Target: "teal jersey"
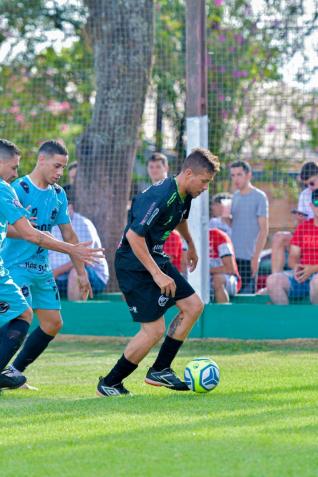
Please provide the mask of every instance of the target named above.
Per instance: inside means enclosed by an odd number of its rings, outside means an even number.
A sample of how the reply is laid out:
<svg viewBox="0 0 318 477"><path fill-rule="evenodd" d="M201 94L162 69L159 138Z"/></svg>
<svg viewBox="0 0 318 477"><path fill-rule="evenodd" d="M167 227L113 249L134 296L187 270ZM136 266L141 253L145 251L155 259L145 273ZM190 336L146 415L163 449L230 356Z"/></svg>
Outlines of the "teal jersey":
<svg viewBox="0 0 318 477"><path fill-rule="evenodd" d="M0 177L0 276L4 276L7 272L4 267L2 256L1 256L5 246L5 242L6 237L7 233L8 223L12 225L18 220L25 216L28 217L28 213L22 206L20 202L14 189L6 182Z"/></svg>
<svg viewBox="0 0 318 477"><path fill-rule="evenodd" d="M70 223L70 218L68 212L68 205L66 195L64 189L57 184L49 185L46 189L42 189L36 186L27 175L15 181L12 185L17 195L19 200L24 208L28 207L32 217L37 218L34 227L42 231L46 231L50 232L54 225ZM37 272L43 272L50 270L48 258L48 250L37 245L21 239L7 239L4 247L2 251L2 257L6 268L10 269L16 266L21 266Z"/></svg>

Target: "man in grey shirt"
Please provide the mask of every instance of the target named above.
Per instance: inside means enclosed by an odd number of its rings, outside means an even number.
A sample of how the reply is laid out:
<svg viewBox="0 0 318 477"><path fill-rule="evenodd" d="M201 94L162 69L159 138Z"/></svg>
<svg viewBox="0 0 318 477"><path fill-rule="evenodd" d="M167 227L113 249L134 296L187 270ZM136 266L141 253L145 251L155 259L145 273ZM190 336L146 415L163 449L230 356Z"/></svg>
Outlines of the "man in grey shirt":
<svg viewBox="0 0 318 477"><path fill-rule="evenodd" d="M235 190L232 201L232 240L234 247L238 267L242 280L242 284L241 293L255 293L256 278L258 270L260 255L266 243L268 232L268 202L266 194L251 184L252 172L250 164L245 161L235 161L230 165L231 180Z"/></svg>

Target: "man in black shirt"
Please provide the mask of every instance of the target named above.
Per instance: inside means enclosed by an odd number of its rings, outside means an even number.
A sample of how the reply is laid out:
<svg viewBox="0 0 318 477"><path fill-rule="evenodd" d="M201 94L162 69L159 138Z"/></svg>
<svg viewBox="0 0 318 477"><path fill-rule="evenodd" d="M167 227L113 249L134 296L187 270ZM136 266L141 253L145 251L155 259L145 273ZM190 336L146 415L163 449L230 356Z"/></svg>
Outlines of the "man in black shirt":
<svg viewBox="0 0 318 477"><path fill-rule="evenodd" d="M134 198L124 234L116 254L115 265L118 281L134 321L141 322L141 329L129 342L122 356L108 374L99 381L97 391L98 396L118 396L130 393L123 385L122 381L136 369L139 363L159 341L165 332L164 312L175 304L180 310L178 315L172 322L156 359L146 376L145 382L157 386L163 386L176 390L188 390L186 384L178 378L171 368L171 364L186 337L203 310L203 303L187 281L170 262L168 257L163 251L163 245L172 230L176 228L188 243L187 258L190 272L195 269L198 259L193 241L189 232L187 222L192 200L206 190L219 169L219 159L206 149L195 149L184 161L181 172L174 178L168 178L153 185Z"/></svg>

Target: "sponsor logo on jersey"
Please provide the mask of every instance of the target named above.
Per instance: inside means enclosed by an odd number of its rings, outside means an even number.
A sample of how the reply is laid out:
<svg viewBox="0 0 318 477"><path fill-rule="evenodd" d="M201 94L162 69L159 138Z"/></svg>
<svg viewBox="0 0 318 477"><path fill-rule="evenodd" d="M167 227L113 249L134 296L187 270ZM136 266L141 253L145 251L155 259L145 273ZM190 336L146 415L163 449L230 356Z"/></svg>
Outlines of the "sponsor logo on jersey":
<svg viewBox="0 0 318 477"><path fill-rule="evenodd" d="M21 291L24 297L28 297L30 293L29 288L25 285L21 287Z"/></svg>
<svg viewBox="0 0 318 477"><path fill-rule="evenodd" d="M156 202L153 202L150 206L145 215L140 223L142 225L144 225L147 221L154 210L155 206L156 206Z"/></svg>
<svg viewBox="0 0 318 477"><path fill-rule="evenodd" d="M156 244L158 245L154 245L152 249L153 252L156 253L162 253L163 249L163 244Z"/></svg>
<svg viewBox="0 0 318 477"><path fill-rule="evenodd" d="M169 301L169 297L167 297L163 295L161 295L158 300L158 302L159 306L164 307L167 303Z"/></svg>
<svg viewBox="0 0 318 477"><path fill-rule="evenodd" d="M29 193L29 186L25 181L21 181L20 184L20 185L26 193Z"/></svg>
<svg viewBox="0 0 318 477"><path fill-rule="evenodd" d="M4 313L8 311L10 307L10 305L6 302L0 302L0 313Z"/></svg>
<svg viewBox="0 0 318 477"><path fill-rule="evenodd" d="M130 306L129 309L130 312L137 314L138 312L137 307L135 306Z"/></svg>
<svg viewBox="0 0 318 477"><path fill-rule="evenodd" d="M149 218L146 223L148 224L146 225L150 225L153 220L159 212L159 208L156 208L153 212Z"/></svg>
<svg viewBox="0 0 318 477"><path fill-rule="evenodd" d="M58 211L55 207L52 211L51 216L51 220L55 220L57 215Z"/></svg>

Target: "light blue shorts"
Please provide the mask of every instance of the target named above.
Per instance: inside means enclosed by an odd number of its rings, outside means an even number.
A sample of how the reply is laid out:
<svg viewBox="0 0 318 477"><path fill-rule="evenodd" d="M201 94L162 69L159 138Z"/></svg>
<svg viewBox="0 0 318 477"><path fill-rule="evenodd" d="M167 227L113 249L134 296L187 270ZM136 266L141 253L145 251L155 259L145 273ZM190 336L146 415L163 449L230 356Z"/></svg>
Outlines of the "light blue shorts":
<svg viewBox="0 0 318 477"><path fill-rule="evenodd" d="M15 284L12 278L9 274L0 277L0 327L10 321L19 316L24 312L30 307L26 300L21 292L20 288Z"/></svg>
<svg viewBox="0 0 318 477"><path fill-rule="evenodd" d="M15 267L10 269L10 274L17 285L21 288L21 292L31 308L35 309L61 310L60 298L58 288L54 279L52 271L48 271L38 272L20 267Z"/></svg>

